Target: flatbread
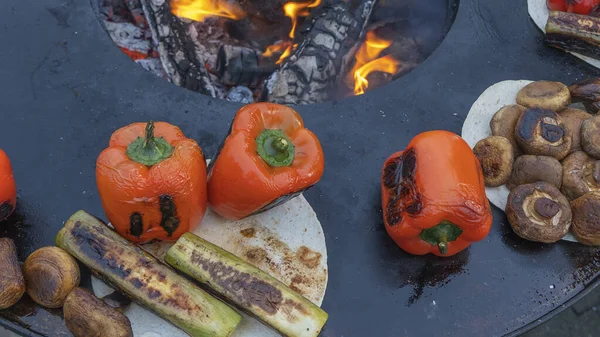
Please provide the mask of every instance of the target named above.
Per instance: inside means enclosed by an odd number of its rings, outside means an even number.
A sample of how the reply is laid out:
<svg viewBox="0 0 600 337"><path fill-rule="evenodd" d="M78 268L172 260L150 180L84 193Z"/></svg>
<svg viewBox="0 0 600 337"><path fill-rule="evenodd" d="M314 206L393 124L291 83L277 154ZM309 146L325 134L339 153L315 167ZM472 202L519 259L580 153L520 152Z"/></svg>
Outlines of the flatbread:
<svg viewBox="0 0 600 337"><path fill-rule="evenodd" d="M516 104L516 98L517 94L523 87L532 82L528 80L510 80L497 83L487 88L473 104L464 122L461 137L473 148L479 140L492 136L490 126L490 122L496 112L506 105ZM510 190L504 185L497 187L486 187L486 194L490 202L497 207L504 211L506 207L507 200ZM562 239L568 241L577 242L577 240L569 233Z"/></svg>
<svg viewBox="0 0 600 337"><path fill-rule="evenodd" d="M549 15L549 11L546 4L546 0L528 0L528 11L530 16L535 23L542 32L545 32L545 27L548 20ZM596 67L600 69L600 60L592 58L573 52L568 52L571 54Z"/></svg>
<svg viewBox="0 0 600 337"><path fill-rule="evenodd" d="M262 213L237 221L226 220L208 209L201 223L193 233L225 249L273 276L320 307L324 297L328 278L327 256L326 243L321 225L314 211L302 194L284 204ZM131 322L135 337L187 337L186 333L153 313L136 304L132 303L124 312ZM241 313L243 318L232 337L276 337L280 335L247 314ZM159 242L141 246L142 248L163 261L166 252L172 243ZM97 296L102 297L114 291L101 281L92 276L92 287Z"/></svg>

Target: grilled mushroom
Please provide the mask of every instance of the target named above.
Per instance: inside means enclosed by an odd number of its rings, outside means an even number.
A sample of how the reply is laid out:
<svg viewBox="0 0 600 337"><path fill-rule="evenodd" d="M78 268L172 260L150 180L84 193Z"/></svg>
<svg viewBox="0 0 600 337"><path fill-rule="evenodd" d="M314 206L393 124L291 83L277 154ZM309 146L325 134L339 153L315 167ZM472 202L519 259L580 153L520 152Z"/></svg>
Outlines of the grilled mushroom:
<svg viewBox="0 0 600 337"><path fill-rule="evenodd" d="M546 182L539 182L531 184L521 185L512 190L509 194L506 209L506 213L511 226L514 232L519 236L527 240L547 243L556 242L566 235L571 225L572 216L570 206L568 201L560 192L557 188Z"/></svg>
<svg viewBox="0 0 600 337"><path fill-rule="evenodd" d="M573 102L581 102L585 105L587 110L595 114L600 110L600 78L593 78L591 79L584 80L574 84L569 87Z"/></svg>
<svg viewBox="0 0 600 337"><path fill-rule="evenodd" d="M597 159L600 159L600 116L596 116L596 117L586 120L582 123L581 130L581 146L584 151L589 155Z"/></svg>
<svg viewBox="0 0 600 337"><path fill-rule="evenodd" d="M509 105L505 106L496 112L490 122L490 126L493 136L500 136L508 139L513 147L514 155L515 159L522 153L515 138L514 130L518 120L521 115L526 109L524 106L516 105Z"/></svg>
<svg viewBox="0 0 600 337"><path fill-rule="evenodd" d="M485 186L495 187L500 186L505 184L511 175L514 158L513 149L509 140L503 137L497 136L492 136L481 140L474 146L473 151L475 155L479 160L484 176Z"/></svg>
<svg viewBox="0 0 600 337"><path fill-rule="evenodd" d="M74 288L66 299L64 305L63 310L65 322L67 327L75 337L101 336L122 337L133 337L133 334L130 321L124 314L108 305L88 291L81 288Z"/></svg>
<svg viewBox="0 0 600 337"><path fill-rule="evenodd" d="M563 167L563 177L561 191L567 198L569 200L574 200L591 191L600 191L600 161L592 158L582 151L578 151L571 154L564 159L562 163Z"/></svg>
<svg viewBox="0 0 600 337"><path fill-rule="evenodd" d="M507 185L511 189L512 189L520 185L534 183L540 181L544 181L550 183L558 189L561 187L563 172L562 174L563 169L560 163L556 158L545 156L524 155L519 157L514 161L512 173Z"/></svg>
<svg viewBox="0 0 600 337"><path fill-rule="evenodd" d="M16 248L13 241L7 238L0 238L0 267L2 270L2 275L0 278L0 309L6 309L16 304L25 292L25 282L22 274L21 267L18 262L17 257Z"/></svg>
<svg viewBox="0 0 600 337"><path fill-rule="evenodd" d="M64 301L73 288L79 285L80 277L80 271L77 262L65 251L57 247L43 247L32 253L26 260L23 268L28 294L35 302L45 307L52 308L58 308L63 306Z"/></svg>
<svg viewBox="0 0 600 337"><path fill-rule="evenodd" d="M559 115L551 110L538 108L530 108L525 111L518 120L515 130L515 137L520 147L526 154L551 156L560 160L564 158L568 153L571 147L572 141L572 136Z"/></svg>
<svg viewBox="0 0 600 337"><path fill-rule="evenodd" d="M593 116L586 112L582 110L571 108L567 108L560 112L559 115L563 121L566 129L568 129L572 137L572 143L570 148L569 153L572 153L576 151L581 151L581 126L584 121L593 117Z"/></svg>
<svg viewBox="0 0 600 337"><path fill-rule="evenodd" d="M516 100L518 104L530 108L539 108L548 109L557 112L562 110L568 106L571 101L571 95L567 86L559 82L545 81L539 81L528 84L518 92Z"/></svg>
<svg viewBox="0 0 600 337"><path fill-rule="evenodd" d="M596 246L600 246L600 192L595 191L588 193L577 199L571 202L571 206L573 215L572 232L579 242L587 245Z"/></svg>

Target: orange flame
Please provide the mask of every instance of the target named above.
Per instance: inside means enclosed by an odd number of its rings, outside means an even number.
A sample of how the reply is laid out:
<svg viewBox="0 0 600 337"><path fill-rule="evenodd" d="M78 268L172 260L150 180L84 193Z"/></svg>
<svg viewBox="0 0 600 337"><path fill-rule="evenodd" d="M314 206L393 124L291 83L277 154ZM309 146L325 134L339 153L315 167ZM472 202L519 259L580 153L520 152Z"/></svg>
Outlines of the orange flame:
<svg viewBox="0 0 600 337"><path fill-rule="evenodd" d="M356 54L356 62L352 71L354 79L354 95L362 95L368 87L369 83L367 79L368 75L373 72L382 72L394 75L398 70L400 63L391 56L389 55L379 58L379 55L394 42L377 37L373 31L369 31L366 35L365 41Z"/></svg>
<svg viewBox="0 0 600 337"><path fill-rule="evenodd" d="M200 22L204 21L206 18L216 16L224 17L236 20L244 18L246 14L236 3L225 0L171 0L170 4L171 6L171 12L176 16Z"/></svg>
<svg viewBox="0 0 600 337"><path fill-rule="evenodd" d="M281 41L274 45L270 45L262 55L266 57L271 57L274 53L284 51L276 63L276 64L280 64L293 53L292 52L298 45L291 42L294 39L298 21L298 17L305 17L309 15L309 9L317 7L321 4L321 0L314 0L314 1L305 3L289 2L285 4L283 8L286 16L290 18L292 22L292 27L288 35L290 39L289 41Z"/></svg>
<svg viewBox="0 0 600 337"><path fill-rule="evenodd" d="M310 14L308 9L317 7L321 4L321 0L315 0L307 3L302 3L290 2L286 3L283 8L285 13L285 16L289 17L292 21L292 27L289 34L289 38L292 39L295 37L295 31L297 26L298 16L306 17Z"/></svg>

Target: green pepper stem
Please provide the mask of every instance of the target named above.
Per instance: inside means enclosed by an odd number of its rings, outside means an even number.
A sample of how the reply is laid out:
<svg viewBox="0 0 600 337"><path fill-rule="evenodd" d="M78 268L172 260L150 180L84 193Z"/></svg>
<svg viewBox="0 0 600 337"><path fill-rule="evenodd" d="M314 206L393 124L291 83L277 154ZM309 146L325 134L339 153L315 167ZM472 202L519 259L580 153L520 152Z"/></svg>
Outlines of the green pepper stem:
<svg viewBox="0 0 600 337"><path fill-rule="evenodd" d="M291 141L282 130L276 129L264 129L256 139L257 152L262 159L268 164L274 167L282 167L291 165L295 156L295 147Z"/></svg>
<svg viewBox="0 0 600 337"><path fill-rule="evenodd" d="M445 255L448 253L448 243L457 239L462 233L462 229L455 225L447 221L443 221L435 226L431 228L426 229L421 232L420 237L422 240L427 242L432 245L436 245L439 250L440 254Z"/></svg>
<svg viewBox="0 0 600 337"><path fill-rule="evenodd" d="M146 126L145 131L145 137L139 137L128 146L127 151L128 157L132 160L148 166L155 165L170 157L173 151L173 146L167 142L163 137L156 138L154 134L155 127L153 121L149 121Z"/></svg>

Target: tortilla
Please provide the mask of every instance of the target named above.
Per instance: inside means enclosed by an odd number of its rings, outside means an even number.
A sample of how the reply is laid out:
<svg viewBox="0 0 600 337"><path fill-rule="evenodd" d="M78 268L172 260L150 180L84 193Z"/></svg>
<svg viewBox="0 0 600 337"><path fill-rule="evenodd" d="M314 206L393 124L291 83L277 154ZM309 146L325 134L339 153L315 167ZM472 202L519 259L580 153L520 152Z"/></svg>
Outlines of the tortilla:
<svg viewBox="0 0 600 337"><path fill-rule="evenodd" d="M326 244L322 227L315 213L302 194L284 204L263 213L251 216L238 221L228 221L208 209L201 223L193 233L225 249L273 276L320 307L324 297L328 278L327 255ZM124 312L131 322L135 337L188 337L186 333L153 313L136 304L132 303ZM280 335L253 318L241 312L243 318L232 337L276 337ZM158 242L140 246L163 262L165 253L173 243ZM101 281L92 276L92 285L95 293L99 298L114 291Z"/></svg>
<svg viewBox="0 0 600 337"><path fill-rule="evenodd" d="M545 27L548 20L549 14L549 10L546 4L546 0L528 0L528 11L530 16L535 23L542 32L545 32ZM600 69L600 60L592 58L573 52L568 52L571 54L596 67Z"/></svg>
<svg viewBox="0 0 600 337"><path fill-rule="evenodd" d="M516 104L516 98L517 94L523 87L532 82L527 80L510 80L497 83L487 88L473 104L465 120L462 130L461 137L473 148L479 140L483 139L492 135L490 127L490 122L495 113L505 105L509 105ZM497 207L504 211L510 190L504 185L497 187L486 187L486 194L490 202ZM577 242L577 240L569 233L562 239L568 241Z"/></svg>

